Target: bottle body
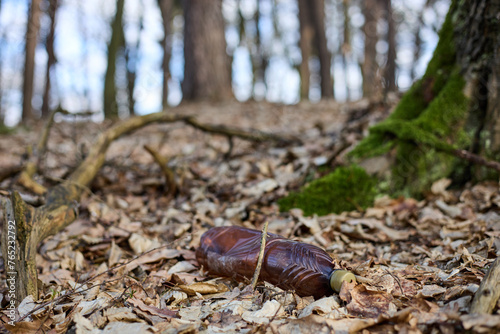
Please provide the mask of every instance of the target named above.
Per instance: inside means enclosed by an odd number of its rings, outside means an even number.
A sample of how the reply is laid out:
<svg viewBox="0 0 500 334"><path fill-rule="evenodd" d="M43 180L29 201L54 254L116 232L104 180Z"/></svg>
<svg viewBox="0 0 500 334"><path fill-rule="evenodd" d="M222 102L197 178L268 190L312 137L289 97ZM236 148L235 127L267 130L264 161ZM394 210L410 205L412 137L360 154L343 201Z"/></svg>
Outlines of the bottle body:
<svg viewBox="0 0 500 334"><path fill-rule="evenodd" d="M259 278L285 290L294 290L299 296L313 296L317 298L332 294L333 290L330 284L330 278L335 269L332 258L323 250L316 246L290 240L276 234L268 233L262 266ZM254 274L260 249L261 231L236 226L212 228L203 234L200 246L196 252L197 261L212 275L232 277L240 281L251 279Z"/></svg>

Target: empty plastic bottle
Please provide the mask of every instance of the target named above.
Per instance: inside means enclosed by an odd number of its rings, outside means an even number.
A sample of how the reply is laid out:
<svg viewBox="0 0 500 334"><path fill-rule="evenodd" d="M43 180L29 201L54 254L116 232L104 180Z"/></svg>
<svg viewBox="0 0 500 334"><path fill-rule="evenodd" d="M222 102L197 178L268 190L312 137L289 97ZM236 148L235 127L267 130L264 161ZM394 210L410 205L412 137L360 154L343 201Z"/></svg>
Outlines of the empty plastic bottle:
<svg viewBox="0 0 500 334"><path fill-rule="evenodd" d="M339 292L343 281L355 281L355 276L349 271L337 269L333 263L333 259L323 250L316 246L287 239L276 234L268 233L263 261L259 278L285 290L293 290L300 296L312 296L320 298L326 295L331 295L334 291ZM228 227L215 227L202 234L200 247L196 250L196 257L199 264L212 275L231 277L241 281L247 280L252 278L256 269L262 236L261 231L235 226Z"/></svg>

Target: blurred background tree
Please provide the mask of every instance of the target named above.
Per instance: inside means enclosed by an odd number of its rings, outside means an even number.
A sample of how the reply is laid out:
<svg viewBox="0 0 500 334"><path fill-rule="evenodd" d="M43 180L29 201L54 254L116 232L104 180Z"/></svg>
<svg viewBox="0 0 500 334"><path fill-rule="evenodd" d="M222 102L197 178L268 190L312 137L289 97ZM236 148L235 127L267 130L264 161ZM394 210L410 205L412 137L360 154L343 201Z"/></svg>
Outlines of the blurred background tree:
<svg viewBox="0 0 500 334"><path fill-rule="evenodd" d="M387 94L405 90L423 74L437 40L437 33L450 4L450 0L382 0L372 1L350 0L225 0L209 1L151 0L118 0L114 2L59 0L2 0L0 10L0 119L12 127L22 119L40 118L59 105L70 112L87 111L97 112L96 120L148 113L176 105L183 100L201 100L220 101L235 98L239 101L266 99L271 102L296 103L302 100L318 101L322 98L334 98L339 101L354 100L364 97L378 99ZM18 62L24 58L24 66Z"/></svg>

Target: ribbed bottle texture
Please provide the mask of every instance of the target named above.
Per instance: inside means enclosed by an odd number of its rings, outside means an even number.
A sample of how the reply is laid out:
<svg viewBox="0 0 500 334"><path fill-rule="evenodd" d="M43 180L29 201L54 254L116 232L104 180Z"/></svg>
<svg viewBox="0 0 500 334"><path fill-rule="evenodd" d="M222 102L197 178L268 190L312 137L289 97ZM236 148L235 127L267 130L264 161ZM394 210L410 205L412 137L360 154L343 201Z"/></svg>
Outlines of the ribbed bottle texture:
<svg viewBox="0 0 500 334"><path fill-rule="evenodd" d="M268 233L262 266L259 278L285 290L293 290L300 296L312 296L319 298L333 293L334 289L339 290L342 282L355 280L354 275L347 271L336 269L332 258L322 249L313 245L290 240L276 234ZM196 250L196 257L199 264L212 275L231 277L241 281L252 278L256 268L262 235L260 231L236 226L212 228L202 235L200 247Z"/></svg>

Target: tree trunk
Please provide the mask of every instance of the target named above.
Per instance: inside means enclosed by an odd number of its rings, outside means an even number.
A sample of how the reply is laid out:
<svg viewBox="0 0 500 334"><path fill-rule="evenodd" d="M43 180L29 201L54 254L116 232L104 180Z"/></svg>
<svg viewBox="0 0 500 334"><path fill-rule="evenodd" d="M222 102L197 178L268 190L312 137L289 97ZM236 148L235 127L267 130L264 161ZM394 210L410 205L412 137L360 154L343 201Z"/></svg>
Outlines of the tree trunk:
<svg viewBox="0 0 500 334"><path fill-rule="evenodd" d="M226 44L221 0L208 1L198 0L183 1L184 15L184 79L182 84L183 98L187 100L208 100L217 101L232 99L231 76L231 66L226 50Z"/></svg>
<svg viewBox="0 0 500 334"><path fill-rule="evenodd" d="M162 71L163 75L162 92L162 106L164 111L168 106L168 82L170 78L170 74L169 65L171 56L172 44L172 30L173 8L173 0L158 0L158 4L161 12L164 35L162 39L161 44L163 50Z"/></svg>
<svg viewBox="0 0 500 334"><path fill-rule="evenodd" d="M498 14L500 10L500 0L476 0L463 3L457 10L458 15L456 33L456 39L457 61L464 72L464 76L472 92L471 101L471 113L467 123L476 124L471 128L476 132L472 146L475 153L479 153L498 161L500 157L500 27L498 23ZM474 173L476 177L483 178L488 176L489 172L483 169L476 169Z"/></svg>
<svg viewBox="0 0 500 334"><path fill-rule="evenodd" d="M41 12L40 7L41 0L32 0L27 25L25 53L24 79L23 82L23 101L22 120L25 121L33 119L32 103L35 60L35 51L38 39L38 35L40 26L40 16Z"/></svg>
<svg viewBox="0 0 500 334"><path fill-rule="evenodd" d="M341 50L342 60L344 68L344 76L346 91L346 100L349 101L350 99L350 93L348 77L348 57L351 51L350 34L350 21L348 12L349 6L349 0L343 0L343 19L344 17L343 41L341 46Z"/></svg>
<svg viewBox="0 0 500 334"><path fill-rule="evenodd" d="M141 41L141 36L143 29L143 23L144 17L143 12L143 8L141 8L141 14L140 12L138 27L139 25L139 31L137 39L135 45L130 44L125 47L126 74L127 80L127 92L128 102L129 116L135 115L135 99L134 94L136 81L137 71L137 64L139 61L139 52ZM142 1L140 5L142 6Z"/></svg>
<svg viewBox="0 0 500 334"><path fill-rule="evenodd" d="M310 81L310 75L309 60L311 56L312 52L312 41L314 34L314 29L310 21L309 4L307 0L298 0L299 10L300 34L300 47L301 51L302 59L300 66L301 87L300 91L300 95L301 99L309 99Z"/></svg>
<svg viewBox="0 0 500 334"><path fill-rule="evenodd" d="M2 100L3 96L2 83L2 65L0 62L0 128L3 127L4 123L4 116L2 108ZM2 56L1 49L0 47L0 49L0 60ZM0 1L0 14L1 12L1 2L2 4L1 0Z"/></svg>
<svg viewBox="0 0 500 334"><path fill-rule="evenodd" d="M261 32L260 25L261 16L260 7L260 2L263 0L257 0L257 6L254 21L255 19L256 38L255 36L256 51L252 59L253 74L252 95L254 98L261 99L265 96L265 92L267 92L267 88L265 76L266 71L268 63L268 57L267 52L264 48L262 44ZM257 84L260 83L264 85L264 94L260 93L255 90Z"/></svg>
<svg viewBox="0 0 500 334"><path fill-rule="evenodd" d="M117 0L116 5L116 12L115 17L111 25L112 29L112 33L110 41L108 45L108 62L105 76L103 100L105 105L103 105L105 118L110 119L114 119L119 118L117 98L117 90L115 81L116 65L117 57L121 47L124 45L124 37L122 20L123 16L124 0Z"/></svg>
<svg viewBox="0 0 500 334"><path fill-rule="evenodd" d="M395 26L395 22L393 16L392 4L392 0L384 0L384 3L387 26L387 39L388 47L387 60L384 72L384 77L386 86L385 89L385 93L389 92L393 92L397 90L396 81L396 44L395 37L396 33Z"/></svg>
<svg viewBox="0 0 500 334"><path fill-rule="evenodd" d="M379 10L378 1L365 1L363 4L363 13L365 20L363 27L363 33L365 38L364 43L364 59L361 68L363 79L362 88L364 97L371 98L377 97L380 93L380 79L378 76L378 71L379 69L376 57L377 57L376 45L378 41L378 37L377 28L379 16Z"/></svg>
<svg viewBox="0 0 500 334"><path fill-rule="evenodd" d="M498 172L491 168L473 166L464 157L472 153L497 162L500 158L500 48L500 30L496 16L500 9L500 0L478 0L462 1L454 0L441 30L437 47L422 79L416 82L404 96L390 117L384 121L370 128L370 134L351 153L351 157L364 159L375 156L383 156L393 162L391 171L380 171L390 188L385 190L395 195L404 195L419 196L431 187L433 182L444 177L449 177L459 186L469 181L492 177L498 181ZM458 158L449 153L465 150L468 153Z"/></svg>
<svg viewBox="0 0 500 334"><path fill-rule="evenodd" d="M54 50L55 22L55 18L58 5L58 0L48 0L49 5L48 8L48 12L50 20L50 29L46 39L46 49L48 56L46 71L46 79L43 97L42 112L42 118L47 118L50 114L50 108L51 74L51 70L56 61Z"/></svg>
<svg viewBox="0 0 500 334"><path fill-rule="evenodd" d="M331 65L331 56L327 47L327 43L324 20L325 13L324 8L324 0L315 0L311 1L303 0L298 0L299 10L300 34L300 45L302 56L302 61L300 66L301 84L301 98L307 99L309 95L310 83L310 77L309 60L313 50L312 43L314 38L314 46L320 62L320 66L321 94L322 98L329 98L333 97L333 87L332 76L330 71Z"/></svg>
<svg viewBox="0 0 500 334"><path fill-rule="evenodd" d="M315 32L315 42L318 53L320 64L321 94L321 98L333 98L333 85L331 71L331 56L327 47L327 43L324 20L325 15L324 0L314 0L309 3L311 7L310 13Z"/></svg>

